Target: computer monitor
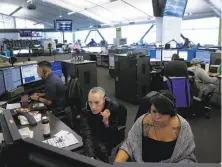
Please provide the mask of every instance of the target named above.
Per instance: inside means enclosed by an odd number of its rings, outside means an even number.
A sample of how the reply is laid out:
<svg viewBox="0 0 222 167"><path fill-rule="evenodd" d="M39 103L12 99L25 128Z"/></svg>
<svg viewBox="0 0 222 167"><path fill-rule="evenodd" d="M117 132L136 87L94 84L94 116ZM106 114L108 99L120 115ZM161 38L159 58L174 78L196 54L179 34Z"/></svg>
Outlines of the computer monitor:
<svg viewBox="0 0 222 167"><path fill-rule="evenodd" d="M188 59L188 51L179 51L179 56L180 58L185 60L186 62Z"/></svg>
<svg viewBox="0 0 222 167"><path fill-rule="evenodd" d="M28 65L22 65L21 68L22 79L22 83L25 84L33 82L40 80L42 79L38 76L37 71L37 64L30 64Z"/></svg>
<svg viewBox="0 0 222 167"><path fill-rule="evenodd" d="M62 76L62 67L61 62L55 61L56 62L51 62L51 67L52 73L60 77Z"/></svg>
<svg viewBox="0 0 222 167"><path fill-rule="evenodd" d="M4 75L2 71L0 71L0 96L4 94L5 92L6 94L6 90L4 80Z"/></svg>
<svg viewBox="0 0 222 167"><path fill-rule="evenodd" d="M21 79L21 75L20 68L18 67L12 67L8 68L5 68L1 70L4 76L4 80L6 91L10 91L22 85Z"/></svg>
<svg viewBox="0 0 222 167"><path fill-rule="evenodd" d="M150 57L150 61L153 62L160 62L161 60L161 50L150 50L149 53Z"/></svg>
<svg viewBox="0 0 222 167"><path fill-rule="evenodd" d="M201 50L197 50L196 53L196 58L198 58L201 62L202 60L202 64L210 64L210 62L211 52L209 51Z"/></svg>
<svg viewBox="0 0 222 167"><path fill-rule="evenodd" d="M102 161L93 160L85 156L70 151L66 151L65 149L58 148L37 140L29 138L22 139L17 126L11 114L10 110L4 110L2 115L0 115L0 123L3 134L3 136L5 143L3 146L1 154L4 156L0 156L1 163L8 167L20 166L41 167L39 166L49 167L53 167L57 166L62 167L110 167L112 165L101 162ZM1 157L5 157L2 160Z"/></svg>
<svg viewBox="0 0 222 167"><path fill-rule="evenodd" d="M177 50L162 50L162 61L171 61L172 57L173 54L177 54Z"/></svg>
<svg viewBox="0 0 222 167"><path fill-rule="evenodd" d="M221 53L212 53L211 58L211 63L209 64L214 65L220 65L221 63Z"/></svg>

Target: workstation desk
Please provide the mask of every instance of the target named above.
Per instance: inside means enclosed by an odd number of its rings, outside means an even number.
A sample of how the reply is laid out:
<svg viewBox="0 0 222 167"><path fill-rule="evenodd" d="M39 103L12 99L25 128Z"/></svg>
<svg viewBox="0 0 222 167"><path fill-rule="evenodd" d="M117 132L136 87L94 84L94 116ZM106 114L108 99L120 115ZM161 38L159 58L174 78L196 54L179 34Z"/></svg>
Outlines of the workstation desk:
<svg viewBox="0 0 222 167"><path fill-rule="evenodd" d="M79 135L65 124L60 120L53 114L49 112L47 115L49 119L50 129L50 137L45 139L42 133L42 126L41 122L38 122L37 125L33 126L27 125L22 126L22 125L17 126L18 128L19 129L27 127L32 131L33 131L33 139L41 142L47 139L49 139L62 130L65 131L66 131L74 135L74 136L78 141L78 143L67 147L62 148L68 151L77 151L82 148L83 144L82 139Z"/></svg>

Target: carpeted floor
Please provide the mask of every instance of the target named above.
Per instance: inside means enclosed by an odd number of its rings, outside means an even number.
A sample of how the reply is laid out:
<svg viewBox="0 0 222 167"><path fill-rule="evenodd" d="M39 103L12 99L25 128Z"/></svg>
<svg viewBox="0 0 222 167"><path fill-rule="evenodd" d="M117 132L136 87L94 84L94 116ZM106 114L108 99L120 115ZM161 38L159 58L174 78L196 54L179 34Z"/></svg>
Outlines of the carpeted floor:
<svg viewBox="0 0 222 167"><path fill-rule="evenodd" d="M195 153L199 163L217 163L221 162L221 113L220 109L213 109L211 113L211 119L207 120L203 118L196 118L191 120L191 119L188 120L190 124L195 138L196 148ZM133 105L126 102L121 101L115 98L115 83L114 79L109 76L109 71L107 68L97 67L97 72L98 86L99 86L103 87L106 91L107 96L111 97L110 98L118 101L126 106L128 111L127 120L126 127L127 125L126 133L126 135L132 126L138 109L138 105ZM111 161L114 159L115 155L115 151L114 151L111 157Z"/></svg>

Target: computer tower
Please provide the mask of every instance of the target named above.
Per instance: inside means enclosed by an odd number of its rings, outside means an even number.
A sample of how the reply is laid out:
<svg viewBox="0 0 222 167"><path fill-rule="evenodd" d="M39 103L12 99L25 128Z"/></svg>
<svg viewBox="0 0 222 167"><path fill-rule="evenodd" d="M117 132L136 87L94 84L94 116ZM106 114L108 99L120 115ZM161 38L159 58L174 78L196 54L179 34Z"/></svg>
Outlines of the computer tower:
<svg viewBox="0 0 222 167"><path fill-rule="evenodd" d="M69 76L73 77L77 77L79 79L80 85L83 91L83 101L86 102L88 98L88 93L90 89L96 86L97 86L97 77L96 62L94 61L85 60L83 61L65 61L62 63L63 69L63 75L64 75L66 79L66 83L68 82L68 78Z"/></svg>
<svg viewBox="0 0 222 167"><path fill-rule="evenodd" d="M118 56L115 62L116 71L115 88L115 97L121 100L126 101L133 104L138 104L143 97L149 92L150 84L150 61L148 56L139 56L142 54L138 53L137 53L125 56Z"/></svg>

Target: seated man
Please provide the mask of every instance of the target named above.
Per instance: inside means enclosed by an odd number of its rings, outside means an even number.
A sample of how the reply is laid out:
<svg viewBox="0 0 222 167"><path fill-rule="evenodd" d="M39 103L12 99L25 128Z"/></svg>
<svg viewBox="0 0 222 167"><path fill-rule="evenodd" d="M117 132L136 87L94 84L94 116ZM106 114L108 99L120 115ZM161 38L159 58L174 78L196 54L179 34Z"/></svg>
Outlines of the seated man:
<svg viewBox="0 0 222 167"><path fill-rule="evenodd" d="M117 136L118 128L118 118L117 114L119 111L119 104L110 100L105 96L105 92L103 88L97 87L93 87L90 91L88 95L88 103L87 101L86 106L83 110L80 117L81 131L82 139L83 137L84 148L87 156L91 158L98 158L103 161L107 163L109 162L109 159L108 154L115 145L116 143L115 137Z"/></svg>
<svg viewBox="0 0 222 167"><path fill-rule="evenodd" d="M189 67L188 70L193 72L194 73L195 83L198 89L199 93L198 97L202 98L201 97L206 95L210 93L213 93L216 88L216 86L212 83L215 83L217 80L217 74L212 74L210 75L215 77L210 77L207 72L203 69L201 67L201 61L197 58L195 58L191 60L191 63L192 67Z"/></svg>
<svg viewBox="0 0 222 167"><path fill-rule="evenodd" d="M37 72L40 78L41 77L45 82L45 87L46 85L45 92L43 93L34 93L31 97L31 99L37 101L41 102L45 104L50 108L52 109L61 108L65 108L66 104L65 93L65 86L60 78L52 73L51 68L51 63L50 63L46 61L43 61L38 63Z"/></svg>

